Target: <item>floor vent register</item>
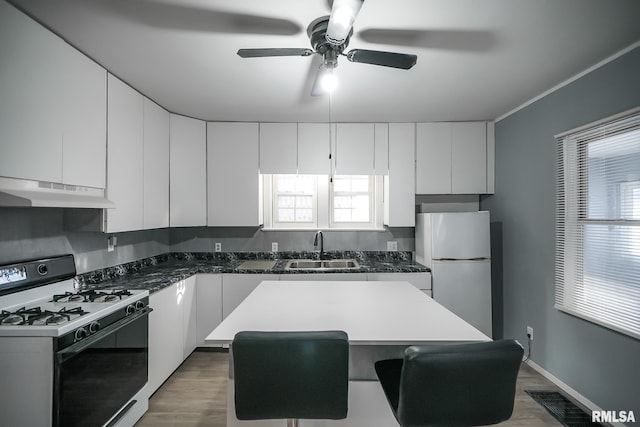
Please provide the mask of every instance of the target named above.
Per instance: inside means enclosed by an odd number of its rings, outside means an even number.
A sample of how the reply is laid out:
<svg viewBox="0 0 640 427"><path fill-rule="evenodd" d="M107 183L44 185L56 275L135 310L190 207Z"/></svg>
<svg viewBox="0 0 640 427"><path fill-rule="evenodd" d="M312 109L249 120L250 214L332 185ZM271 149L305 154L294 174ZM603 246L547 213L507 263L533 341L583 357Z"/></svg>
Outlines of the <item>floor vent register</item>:
<svg viewBox="0 0 640 427"><path fill-rule="evenodd" d="M542 406L562 424L567 427L571 427L602 426L602 424L591 421L591 415L587 413L559 392L553 391L524 390L529 396Z"/></svg>

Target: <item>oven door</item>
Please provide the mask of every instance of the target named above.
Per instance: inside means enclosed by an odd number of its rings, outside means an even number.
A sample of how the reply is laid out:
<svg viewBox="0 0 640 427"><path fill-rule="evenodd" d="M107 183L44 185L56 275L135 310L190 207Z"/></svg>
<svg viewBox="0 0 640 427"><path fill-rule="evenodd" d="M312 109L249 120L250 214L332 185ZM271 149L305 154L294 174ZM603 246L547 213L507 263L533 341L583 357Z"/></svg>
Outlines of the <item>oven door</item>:
<svg viewBox="0 0 640 427"><path fill-rule="evenodd" d="M145 309L134 313L82 340L57 352L55 356L53 416L54 427L97 427L102 426L121 410L138 391L148 382L148 314L152 308L146 307Z"/></svg>

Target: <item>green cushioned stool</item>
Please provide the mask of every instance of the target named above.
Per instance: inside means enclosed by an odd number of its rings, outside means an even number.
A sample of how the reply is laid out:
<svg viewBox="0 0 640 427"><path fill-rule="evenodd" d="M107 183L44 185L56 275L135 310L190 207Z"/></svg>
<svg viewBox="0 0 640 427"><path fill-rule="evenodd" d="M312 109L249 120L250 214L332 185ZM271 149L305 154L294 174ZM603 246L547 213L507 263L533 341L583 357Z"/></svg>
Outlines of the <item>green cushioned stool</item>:
<svg viewBox="0 0 640 427"><path fill-rule="evenodd" d="M346 419L348 405L349 345L347 333L340 331L276 332L258 332L246 331L236 334L231 347L234 378L236 417L241 420L289 419L288 425L297 425L297 419Z"/></svg>
<svg viewBox="0 0 640 427"><path fill-rule="evenodd" d="M517 377L524 349L516 340L501 340L499 341L456 345L428 346L411 346L405 350L403 359L394 359L375 362L375 369L385 395L398 422L403 427L442 426L472 426L493 424L509 419L513 410Z"/></svg>

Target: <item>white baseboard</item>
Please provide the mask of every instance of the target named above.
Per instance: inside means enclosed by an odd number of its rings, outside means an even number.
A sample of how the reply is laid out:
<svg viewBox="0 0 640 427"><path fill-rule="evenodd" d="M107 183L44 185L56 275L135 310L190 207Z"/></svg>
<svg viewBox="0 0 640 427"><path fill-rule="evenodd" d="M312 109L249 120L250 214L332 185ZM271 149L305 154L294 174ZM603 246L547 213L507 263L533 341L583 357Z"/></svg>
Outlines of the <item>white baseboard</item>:
<svg viewBox="0 0 640 427"><path fill-rule="evenodd" d="M603 409L572 388L549 372L531 360L527 360L525 363L550 381L566 393L572 398L581 404L585 408L590 411L602 411ZM615 422L610 425L617 427L626 427L625 423Z"/></svg>

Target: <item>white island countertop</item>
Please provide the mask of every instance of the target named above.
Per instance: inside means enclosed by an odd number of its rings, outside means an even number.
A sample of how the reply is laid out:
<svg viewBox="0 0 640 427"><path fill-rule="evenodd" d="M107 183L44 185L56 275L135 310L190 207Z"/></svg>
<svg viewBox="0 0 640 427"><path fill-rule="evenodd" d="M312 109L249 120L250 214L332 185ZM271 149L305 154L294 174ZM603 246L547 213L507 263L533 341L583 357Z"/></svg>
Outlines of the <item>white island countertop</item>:
<svg viewBox="0 0 640 427"><path fill-rule="evenodd" d="M343 330L348 334L351 345L405 345L487 341L491 339L407 282L335 281L263 281L206 339L207 343L230 344L236 333L242 331L286 331Z"/></svg>

